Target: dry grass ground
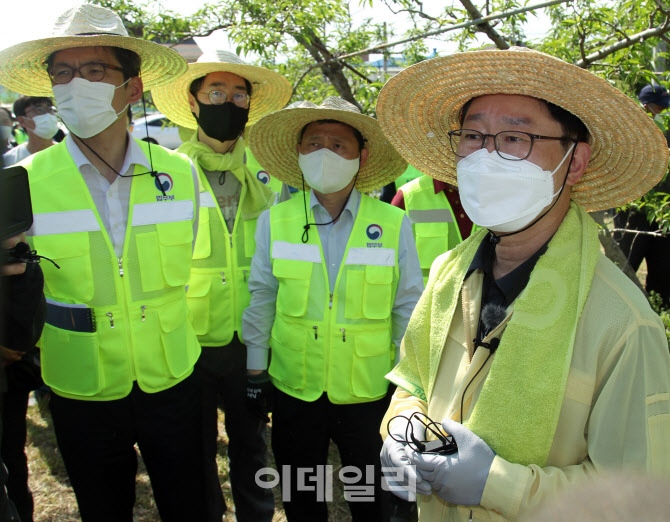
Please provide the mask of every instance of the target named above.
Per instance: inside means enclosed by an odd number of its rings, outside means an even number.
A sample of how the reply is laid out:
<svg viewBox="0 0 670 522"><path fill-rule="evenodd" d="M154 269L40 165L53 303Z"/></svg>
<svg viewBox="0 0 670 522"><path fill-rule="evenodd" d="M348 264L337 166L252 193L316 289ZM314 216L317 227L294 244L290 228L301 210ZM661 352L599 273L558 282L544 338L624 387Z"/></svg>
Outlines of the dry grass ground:
<svg viewBox="0 0 670 522"><path fill-rule="evenodd" d="M30 469L30 484L35 500L35 522L73 522L80 521L75 497L69 483L63 462L58 451L48 410L35 405L29 407L27 421L28 433L27 452ZM140 458L140 463L136 489L137 499L135 512L136 522L160 522L154 503L149 480ZM232 521L234 510L228 473L227 442L223 420L223 414L219 411L219 440L217 461L219 470L219 475L229 512L227 521ZM347 522L351 520L348 508L344 499L339 481L333 480L334 490L333 494L334 502L329 505L330 520L334 522ZM273 522L286 522L281 502L281 495L278 487L274 489L276 505ZM334 447L331 447L329 462L332 466L336 475L339 468L339 458ZM270 451L269 458L269 465L274 468L274 461Z"/></svg>

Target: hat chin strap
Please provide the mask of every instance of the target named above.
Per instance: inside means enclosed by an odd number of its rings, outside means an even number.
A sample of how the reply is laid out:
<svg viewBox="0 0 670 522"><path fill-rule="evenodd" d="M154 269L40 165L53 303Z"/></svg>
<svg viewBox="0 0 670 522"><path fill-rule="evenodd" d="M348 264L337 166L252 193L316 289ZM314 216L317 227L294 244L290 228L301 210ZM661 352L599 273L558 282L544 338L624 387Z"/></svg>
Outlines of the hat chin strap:
<svg viewBox="0 0 670 522"><path fill-rule="evenodd" d="M356 184L357 178L359 172L358 170L354 178L354 182L339 212L336 217L329 222L325 223L309 223L309 219L307 211L306 196L304 175L301 173L304 206L305 216L305 220L304 231L302 237L302 242L307 243L309 239L309 230L311 225L319 226L323 226L331 224L337 221L341 215L349 200L351 194Z"/></svg>

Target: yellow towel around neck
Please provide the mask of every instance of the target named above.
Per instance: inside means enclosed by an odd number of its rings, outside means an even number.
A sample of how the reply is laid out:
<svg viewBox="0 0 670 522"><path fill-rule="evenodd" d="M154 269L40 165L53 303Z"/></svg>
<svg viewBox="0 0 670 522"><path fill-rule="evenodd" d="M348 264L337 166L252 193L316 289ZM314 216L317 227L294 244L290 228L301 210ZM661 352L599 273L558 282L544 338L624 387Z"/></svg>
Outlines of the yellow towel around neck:
<svg viewBox="0 0 670 522"><path fill-rule="evenodd" d="M256 218L265 210L271 207L276 196L269 187L258 181L244 163L245 145L243 137L238 139L232 152L221 154L215 152L207 145L198 140L198 133L194 132L190 140L183 143L176 151L187 155L197 165L209 171L231 171L246 189L246 193L240 210L242 219L247 220Z"/></svg>
<svg viewBox="0 0 670 522"><path fill-rule="evenodd" d="M576 330L600 254L597 225L580 206L573 202L563 222L535 266L526 287L514 302L514 312L504 332L479 398L466 425L504 459L514 463L545 465L552 445L570 366ZM430 401L437 371L465 276L479 245L487 232L483 229L437 260L426 289L414 311L404 338L405 356L387 378L421 399Z"/></svg>

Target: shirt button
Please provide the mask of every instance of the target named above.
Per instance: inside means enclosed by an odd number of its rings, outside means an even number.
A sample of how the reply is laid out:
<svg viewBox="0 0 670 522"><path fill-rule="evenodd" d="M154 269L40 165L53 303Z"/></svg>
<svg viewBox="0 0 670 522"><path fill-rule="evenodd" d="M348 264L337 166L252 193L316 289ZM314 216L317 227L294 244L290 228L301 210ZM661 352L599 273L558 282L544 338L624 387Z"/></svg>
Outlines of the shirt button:
<svg viewBox="0 0 670 522"><path fill-rule="evenodd" d="M449 189L449 192L452 193L453 193L453 189Z"/></svg>
<svg viewBox="0 0 670 522"><path fill-rule="evenodd" d="M462 218L466 217L464 215L464 214L461 213L460 216Z"/></svg>
<svg viewBox="0 0 670 522"><path fill-rule="evenodd" d="M458 206L460 203L460 201L458 200L455 202Z"/></svg>

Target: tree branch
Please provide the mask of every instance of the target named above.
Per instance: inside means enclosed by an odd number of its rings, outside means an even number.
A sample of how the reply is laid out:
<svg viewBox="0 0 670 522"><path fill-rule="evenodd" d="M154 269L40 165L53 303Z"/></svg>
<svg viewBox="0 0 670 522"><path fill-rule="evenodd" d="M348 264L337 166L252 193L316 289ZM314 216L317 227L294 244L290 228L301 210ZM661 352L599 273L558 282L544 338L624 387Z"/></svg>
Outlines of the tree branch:
<svg viewBox="0 0 670 522"><path fill-rule="evenodd" d="M648 38L661 35L670 32L670 19L666 19L662 25L653 29L649 29L633 35L627 39L619 41L596 52L589 55L574 64L582 68L588 68L594 61L599 60L619 50L627 48Z"/></svg>
<svg viewBox="0 0 670 522"><path fill-rule="evenodd" d="M500 49L509 49L509 45L499 33L492 27L490 23L486 22L484 23L476 24L476 30L485 33L495 44ZM482 15L470 0L459 0L472 19L474 20L483 18Z"/></svg>

